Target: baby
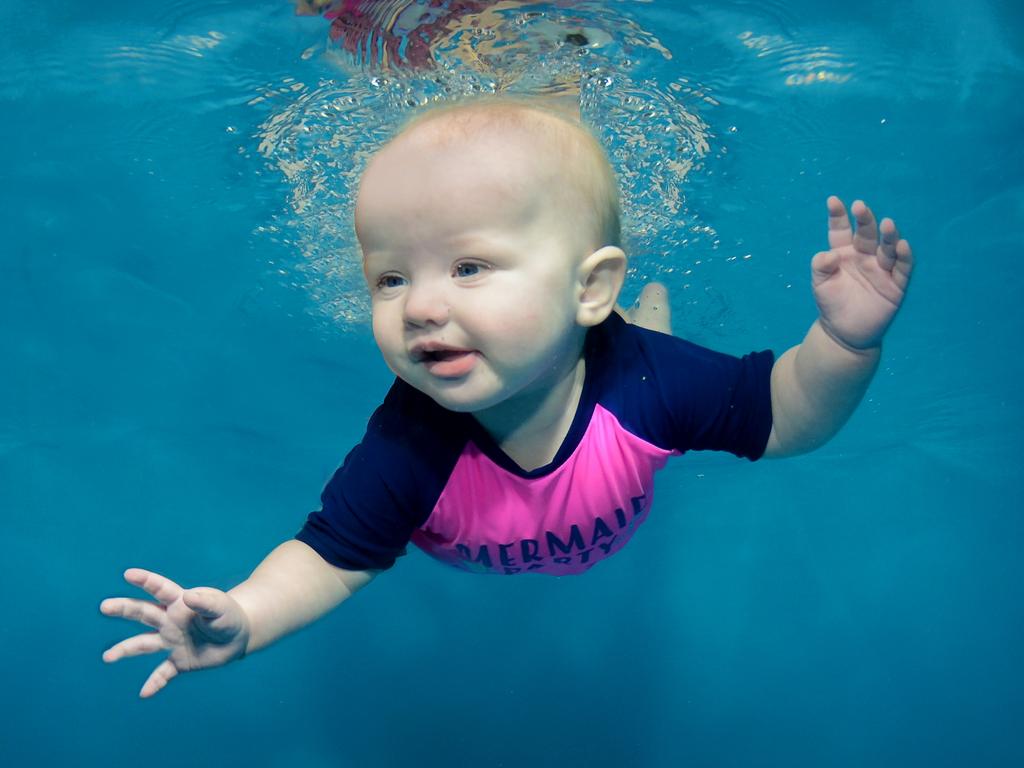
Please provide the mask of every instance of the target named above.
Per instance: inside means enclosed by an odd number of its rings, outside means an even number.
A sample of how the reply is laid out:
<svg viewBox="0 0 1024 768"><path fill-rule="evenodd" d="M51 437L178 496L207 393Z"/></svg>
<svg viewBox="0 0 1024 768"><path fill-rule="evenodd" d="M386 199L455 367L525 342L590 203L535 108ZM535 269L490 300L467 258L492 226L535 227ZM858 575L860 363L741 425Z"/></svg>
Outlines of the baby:
<svg viewBox="0 0 1024 768"><path fill-rule="evenodd" d="M247 580L227 592L205 587L185 589L159 574L130 568L124 577L158 601L113 597L100 604L103 614L136 620L156 630L122 640L104 653L104 661L169 650L140 693L151 697L180 672L219 666L259 649L322 616L393 565L410 541L442 562L476 573L581 573L623 546L651 509L653 475L673 455L700 449L726 450L749 459L806 452L829 440L852 413L878 365L881 341L904 297L912 266L910 247L888 218L879 226L864 203L853 203L856 233L840 200L829 198L829 248L812 259L812 285L820 314L801 343L776 360L766 351L735 359L669 336L663 288L649 285L629 319L616 308L625 273L614 175L598 142L572 118L532 103L489 99L431 110L417 118L371 159L358 188L355 224L371 299L374 338L397 379L357 445L323 491L322 506L295 537L273 550Z"/></svg>

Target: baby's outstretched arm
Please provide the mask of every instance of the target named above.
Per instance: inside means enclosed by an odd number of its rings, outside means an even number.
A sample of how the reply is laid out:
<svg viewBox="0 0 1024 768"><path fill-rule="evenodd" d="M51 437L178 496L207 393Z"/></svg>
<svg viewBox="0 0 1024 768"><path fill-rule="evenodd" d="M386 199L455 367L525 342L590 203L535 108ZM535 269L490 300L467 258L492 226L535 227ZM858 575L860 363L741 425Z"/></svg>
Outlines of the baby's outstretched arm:
<svg viewBox="0 0 1024 768"><path fill-rule="evenodd" d="M133 598L108 598L101 603L100 610L106 615L135 620L157 631L128 637L103 653L104 662L113 662L125 657L170 650L170 655L153 670L139 693L144 698L154 695L179 673L224 665L270 644L281 637L306 625L328 612L372 580L376 571L347 571L330 565L306 544L292 539L280 545L264 559L248 579L228 592L206 587L185 589L161 575L141 569L129 569L124 575L126 582L143 589L156 599L157 603Z"/></svg>
<svg viewBox="0 0 1024 768"><path fill-rule="evenodd" d="M773 368L771 380L773 427L764 456L786 456L813 450L831 438L845 423L861 399L877 367L880 357L882 339L905 296L913 264L909 243L901 238L892 219L884 219L879 227L869 207L857 200L851 208L858 224L854 234L844 204L834 196L828 199L830 250L818 253L812 261L812 284L820 315L811 327L802 343L783 354Z"/></svg>

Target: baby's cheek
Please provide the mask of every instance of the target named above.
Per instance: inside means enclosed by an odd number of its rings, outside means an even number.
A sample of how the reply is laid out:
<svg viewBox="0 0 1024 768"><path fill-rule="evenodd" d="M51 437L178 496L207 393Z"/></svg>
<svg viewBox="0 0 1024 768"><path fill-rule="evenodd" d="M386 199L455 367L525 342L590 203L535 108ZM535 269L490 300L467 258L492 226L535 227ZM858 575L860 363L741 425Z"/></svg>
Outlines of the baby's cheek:
<svg viewBox="0 0 1024 768"><path fill-rule="evenodd" d="M376 343L386 359L393 355L396 342L400 345L400 329L396 332L393 319L389 317L387 313L375 309L371 318L372 331Z"/></svg>
<svg viewBox="0 0 1024 768"><path fill-rule="evenodd" d="M371 317L371 328L376 343L383 351L382 336L382 324L380 321L376 312L374 312Z"/></svg>

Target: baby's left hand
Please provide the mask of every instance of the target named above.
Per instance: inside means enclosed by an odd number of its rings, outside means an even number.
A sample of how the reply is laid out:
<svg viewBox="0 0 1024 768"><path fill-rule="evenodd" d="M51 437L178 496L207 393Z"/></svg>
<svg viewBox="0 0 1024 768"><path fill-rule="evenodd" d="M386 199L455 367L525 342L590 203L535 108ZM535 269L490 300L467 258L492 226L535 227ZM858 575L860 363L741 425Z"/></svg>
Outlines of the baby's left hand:
<svg viewBox="0 0 1024 768"><path fill-rule="evenodd" d="M850 349L863 350L879 346L905 295L913 265L911 249L907 241L900 238L895 223L886 217L878 227L870 209L861 201L854 202L850 209L856 220L856 233L852 230L845 206L836 196L828 198L830 250L817 253L812 261L812 282L815 299L819 307L821 325L834 340Z"/></svg>

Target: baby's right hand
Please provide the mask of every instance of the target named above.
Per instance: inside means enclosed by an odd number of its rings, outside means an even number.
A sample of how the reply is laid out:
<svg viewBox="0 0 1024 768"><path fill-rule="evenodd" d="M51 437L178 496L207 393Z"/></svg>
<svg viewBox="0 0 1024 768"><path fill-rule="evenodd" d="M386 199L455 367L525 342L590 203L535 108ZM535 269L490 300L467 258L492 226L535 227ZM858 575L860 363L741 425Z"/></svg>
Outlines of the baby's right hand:
<svg viewBox="0 0 1024 768"><path fill-rule="evenodd" d="M101 603L100 610L105 615L135 620L152 628L157 632L139 634L121 641L104 652L103 661L110 663L126 657L168 650L171 654L153 670L140 691L140 696L144 698L154 695L179 673L220 666L244 656L250 635L248 618L239 603L227 593L211 588L203 587L186 590L161 575L141 569L131 568L123 575L127 582L143 589L159 602L128 598L108 598Z"/></svg>

